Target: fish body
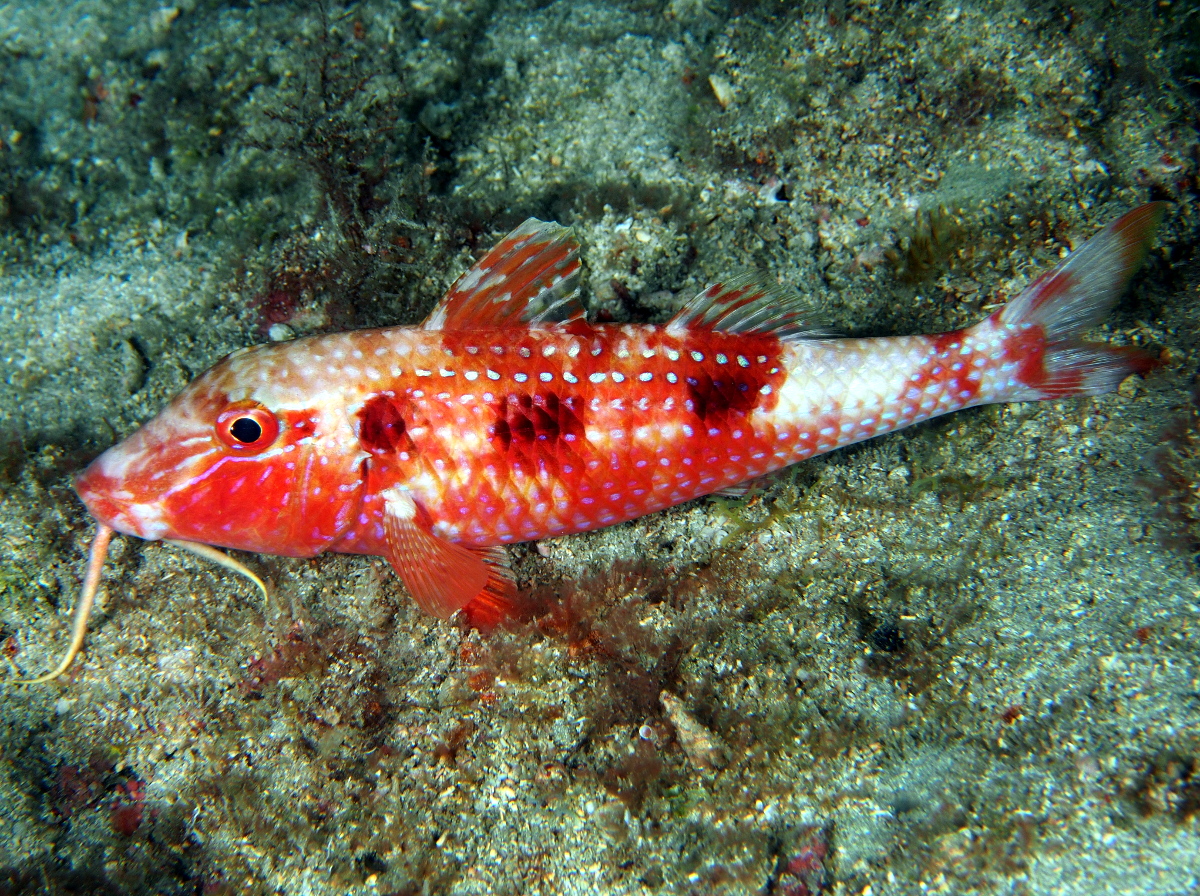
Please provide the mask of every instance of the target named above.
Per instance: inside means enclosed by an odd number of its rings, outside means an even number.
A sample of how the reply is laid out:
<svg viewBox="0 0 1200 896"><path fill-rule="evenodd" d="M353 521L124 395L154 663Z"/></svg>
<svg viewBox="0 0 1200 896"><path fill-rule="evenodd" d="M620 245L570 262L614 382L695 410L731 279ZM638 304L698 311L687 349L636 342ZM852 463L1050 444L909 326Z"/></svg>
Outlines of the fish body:
<svg viewBox="0 0 1200 896"><path fill-rule="evenodd" d="M501 618L514 592L501 549L508 544L600 528L739 485L810 457L963 408L1002 401L1047 399L1107 392L1146 361L1128 350L1079 342L1079 333L1106 314L1140 261L1164 207L1153 203L1126 214L1005 306L974 326L948 333L890 338L835 339L818 331L808 305L777 288L743 276L705 289L665 325L591 324L577 301L578 250L569 230L529 219L458 280L423 326L352 331L242 349L201 375L148 424L95 460L76 480L77 491L100 524L131 535L293 556L339 551L387 557L421 607L444 618L465 607L474 621Z"/></svg>

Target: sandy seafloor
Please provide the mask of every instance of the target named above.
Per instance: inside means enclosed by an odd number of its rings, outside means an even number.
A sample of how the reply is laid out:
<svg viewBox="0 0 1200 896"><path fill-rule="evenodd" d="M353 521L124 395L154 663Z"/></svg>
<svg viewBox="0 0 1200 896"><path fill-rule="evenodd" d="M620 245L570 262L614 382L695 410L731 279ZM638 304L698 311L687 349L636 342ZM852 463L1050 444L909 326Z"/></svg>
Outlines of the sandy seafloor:
<svg viewBox="0 0 1200 896"><path fill-rule="evenodd" d="M45 670L63 648L92 528L69 477L227 351L267 338L420 320L455 275L528 214L572 224L583 244L586 304L606 320L661 321L711 279L754 267L815 298L838 332L881 335L952 328L978 319L1110 219L1150 197L1172 201L1156 250L1099 337L1145 348L1164 363L1109 397L972 410L803 464L749 499L707 499L607 530L513 549L517 577L544 610L535 622L488 637L420 615L382 560L335 556L303 560L242 556L276 586L268 606L240 579L162 545L117 539L84 655L59 683L0 689L0 893L706 894L1182 894L1200 891L1200 577L1190 541L1146 481L1163 429L1186 408L1197 363L1198 15L1196 4L1087 2L756 3L715 0L365 2L358 5L54 2L0 4L0 642L11 675ZM1200 480L1195 458L1180 471L1185 491Z"/></svg>

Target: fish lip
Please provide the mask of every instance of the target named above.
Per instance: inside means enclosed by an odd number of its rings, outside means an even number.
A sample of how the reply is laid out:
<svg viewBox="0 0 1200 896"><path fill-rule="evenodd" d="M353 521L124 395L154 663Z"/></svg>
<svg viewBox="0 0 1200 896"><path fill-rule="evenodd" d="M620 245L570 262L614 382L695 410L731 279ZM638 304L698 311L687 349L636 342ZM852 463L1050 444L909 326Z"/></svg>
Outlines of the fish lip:
<svg viewBox="0 0 1200 896"><path fill-rule="evenodd" d="M121 529L119 523L124 520L127 506L112 497L111 490L97 480L109 479L98 471L95 462L84 470L75 475L73 485L74 489L89 512L96 520L115 529Z"/></svg>
<svg viewBox="0 0 1200 896"><path fill-rule="evenodd" d="M133 501L116 497L116 493L122 491L120 481L108 475L100 468L99 458L74 477L73 487L90 514L98 521L124 534L145 538L157 537L148 533L133 511Z"/></svg>

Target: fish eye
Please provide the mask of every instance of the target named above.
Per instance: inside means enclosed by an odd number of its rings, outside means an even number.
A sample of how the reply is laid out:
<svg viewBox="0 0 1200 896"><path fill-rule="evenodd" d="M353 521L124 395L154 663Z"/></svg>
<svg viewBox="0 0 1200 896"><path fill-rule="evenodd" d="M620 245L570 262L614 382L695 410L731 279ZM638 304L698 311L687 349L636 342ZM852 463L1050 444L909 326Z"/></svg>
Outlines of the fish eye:
<svg viewBox="0 0 1200 896"><path fill-rule="evenodd" d="M275 416L267 409L256 403L250 402L236 404L224 410L218 417L216 423L216 433L221 442L230 448L240 453L252 454L263 450L273 444L279 433L279 425Z"/></svg>
<svg viewBox="0 0 1200 896"><path fill-rule="evenodd" d="M236 418L230 427L230 432L233 437L240 442L250 444L258 440L262 434L262 426L250 416L244 416Z"/></svg>

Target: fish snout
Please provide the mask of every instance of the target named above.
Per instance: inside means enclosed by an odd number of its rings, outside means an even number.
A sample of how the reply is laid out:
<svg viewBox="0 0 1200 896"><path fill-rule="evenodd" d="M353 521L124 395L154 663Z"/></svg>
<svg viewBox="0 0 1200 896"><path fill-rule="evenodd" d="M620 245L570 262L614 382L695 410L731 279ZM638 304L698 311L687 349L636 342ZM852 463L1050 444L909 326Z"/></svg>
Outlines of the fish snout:
<svg viewBox="0 0 1200 896"><path fill-rule="evenodd" d="M95 460L75 477L74 488L88 510L97 521L122 533L146 539L158 539L168 535L161 513L153 505L138 501L136 496L129 490L125 477L113 475L111 468L111 449Z"/></svg>

